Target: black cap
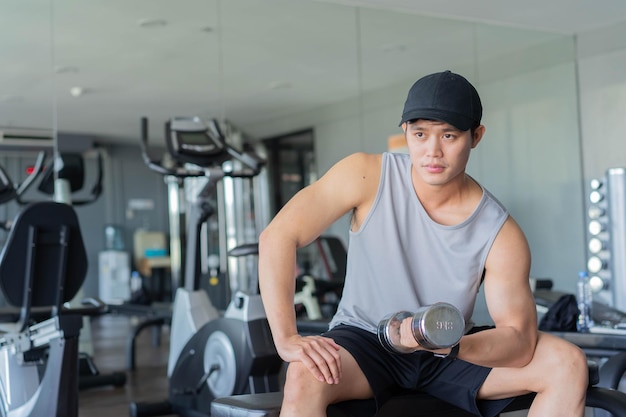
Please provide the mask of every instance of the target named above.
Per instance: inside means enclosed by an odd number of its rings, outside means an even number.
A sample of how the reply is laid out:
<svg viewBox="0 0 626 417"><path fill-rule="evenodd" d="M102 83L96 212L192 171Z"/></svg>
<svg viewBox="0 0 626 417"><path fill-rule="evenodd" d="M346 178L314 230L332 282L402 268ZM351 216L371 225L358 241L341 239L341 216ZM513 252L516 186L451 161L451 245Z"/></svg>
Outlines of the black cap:
<svg viewBox="0 0 626 417"><path fill-rule="evenodd" d="M425 76L414 83L409 92L405 104L400 125L405 122L417 119L427 119L443 121L452 125L461 131L465 131L480 125L482 114L482 107L480 98L477 91L469 81L462 76L449 71L446 71Z"/></svg>

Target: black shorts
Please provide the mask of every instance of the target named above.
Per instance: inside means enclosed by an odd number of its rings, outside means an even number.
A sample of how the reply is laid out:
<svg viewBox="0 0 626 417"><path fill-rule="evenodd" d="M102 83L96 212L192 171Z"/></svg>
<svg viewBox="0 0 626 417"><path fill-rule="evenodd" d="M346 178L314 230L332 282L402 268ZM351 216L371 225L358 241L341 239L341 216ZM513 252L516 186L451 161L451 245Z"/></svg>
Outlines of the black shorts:
<svg viewBox="0 0 626 417"><path fill-rule="evenodd" d="M396 354L386 351L379 342L376 334L349 325L338 325L322 335L333 339L353 356L369 382L378 407L394 395L411 390L418 390L445 401L478 416L490 417L497 416L513 399L482 401L476 401L477 393L492 369L459 360L440 358L427 351L420 351L409 354Z"/></svg>

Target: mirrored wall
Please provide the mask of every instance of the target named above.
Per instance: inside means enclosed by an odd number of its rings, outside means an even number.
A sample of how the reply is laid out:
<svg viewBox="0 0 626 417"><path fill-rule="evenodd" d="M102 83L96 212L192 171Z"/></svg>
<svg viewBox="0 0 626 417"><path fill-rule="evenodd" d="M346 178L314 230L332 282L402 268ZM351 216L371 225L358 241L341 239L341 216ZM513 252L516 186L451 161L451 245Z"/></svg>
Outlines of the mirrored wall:
<svg viewBox="0 0 626 417"><path fill-rule="evenodd" d="M0 18L3 50L12 53L0 69L0 126L55 129L61 149L85 151L96 145L108 146L105 178L110 186L90 210L106 222L123 221L129 214L122 192L133 180L141 178L139 188L148 189L162 187L162 180L146 171L138 151L141 116L149 117L150 141L162 145L165 120L178 116L226 119L254 141L308 129L314 130L316 165L320 175L339 159L355 151L378 152L388 150L388 138L400 132L398 124L407 89L418 78L431 72L449 69L467 76L482 94L487 134L470 161L470 172L503 201L526 230L534 255L533 274L558 279L579 269L578 255L584 254L581 157L574 40L571 36L472 22L342 5L324 1L256 0L188 0L176 2L160 0L100 0L77 2L70 0L33 0L3 2ZM347 238L347 221L333 226L332 232ZM93 223L89 234L100 236L104 225ZM165 198L155 197L154 206L166 207ZM135 165L119 163L124 157L135 158ZM146 223L139 216L132 227Z"/></svg>
<svg viewBox="0 0 626 417"><path fill-rule="evenodd" d="M366 111L363 96L392 94L396 102L402 102L405 90L418 76L444 69L452 69L465 75L479 85L513 77L573 60L572 40L568 37L548 33L379 10L336 5L328 2L273 0L186 1L174 3L163 1L98 1L81 4L68 0L53 0L55 89L59 131L102 136L105 140L130 143L139 136L138 120L143 115L150 117L158 135L166 119L178 115L227 118L255 138L255 125L276 123L273 130L279 130L281 120L304 115L344 101L357 100L357 106L350 106L334 117L339 118Z"/></svg>
<svg viewBox="0 0 626 417"><path fill-rule="evenodd" d="M0 176L0 223L7 229L9 222L17 212L19 205L15 202L18 189L24 201L33 199L31 192L27 187L31 170L35 165L39 151L52 148L55 117L53 60L52 23L52 0L29 0L27 1L6 1L0 7L0 53L3 63L0 67L0 166L4 175ZM0 242L5 241L7 230L0 229ZM22 149L25 142L31 151L23 154Z"/></svg>

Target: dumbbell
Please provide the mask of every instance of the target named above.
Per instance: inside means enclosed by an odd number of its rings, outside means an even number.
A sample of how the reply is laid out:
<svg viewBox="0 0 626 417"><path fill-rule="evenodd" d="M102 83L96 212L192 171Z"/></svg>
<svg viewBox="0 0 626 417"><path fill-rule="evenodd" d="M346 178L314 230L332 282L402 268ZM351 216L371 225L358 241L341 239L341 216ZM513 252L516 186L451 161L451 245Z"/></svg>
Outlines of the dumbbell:
<svg viewBox="0 0 626 417"><path fill-rule="evenodd" d="M448 303L441 302L419 308L415 313L404 311L397 312L379 322L377 332L379 341L386 350L393 353L413 353L416 349L401 346L400 323L411 316L412 324L412 332L415 339L423 349L434 350L448 348L456 345L464 334L465 322L463 315L456 307Z"/></svg>

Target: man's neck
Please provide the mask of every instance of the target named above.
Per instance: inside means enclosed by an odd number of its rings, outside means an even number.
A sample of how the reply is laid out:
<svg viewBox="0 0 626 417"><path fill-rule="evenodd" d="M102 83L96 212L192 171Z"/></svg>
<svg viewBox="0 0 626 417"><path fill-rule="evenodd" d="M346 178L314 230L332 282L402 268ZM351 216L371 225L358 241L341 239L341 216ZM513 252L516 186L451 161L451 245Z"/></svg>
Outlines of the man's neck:
<svg viewBox="0 0 626 417"><path fill-rule="evenodd" d="M460 223L467 219L475 210L482 197L482 188L470 177L465 173L457 180L441 185L434 185L421 182L414 177L413 184L416 194L422 205L430 217L436 222L443 225L455 225Z"/></svg>

